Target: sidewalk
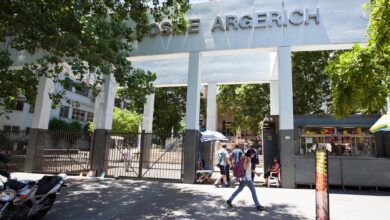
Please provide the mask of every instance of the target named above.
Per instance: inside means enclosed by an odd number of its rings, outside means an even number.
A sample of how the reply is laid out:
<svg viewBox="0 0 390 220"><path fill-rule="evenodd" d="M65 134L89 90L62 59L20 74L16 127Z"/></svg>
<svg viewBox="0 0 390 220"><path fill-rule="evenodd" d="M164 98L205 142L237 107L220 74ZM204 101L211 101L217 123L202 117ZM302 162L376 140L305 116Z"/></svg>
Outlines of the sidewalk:
<svg viewBox="0 0 390 220"><path fill-rule="evenodd" d="M132 180L96 179L82 179L75 177L70 177L67 181L68 186L58 196L55 204L52 209L44 219L50 220L61 219L83 220L88 219L102 219L106 220L113 219L117 220L122 219L246 219L315 219L315 201L314 190L304 189L283 189L256 187L260 203L268 209L264 212L257 212L254 207L249 189L244 189L233 203L235 207L229 210L224 203L235 188L217 188L211 185L183 184ZM359 219L367 219L374 218L378 220L390 219L390 214L387 209L390 202L390 193L382 192L334 191L330 196L330 211L332 220Z"/></svg>

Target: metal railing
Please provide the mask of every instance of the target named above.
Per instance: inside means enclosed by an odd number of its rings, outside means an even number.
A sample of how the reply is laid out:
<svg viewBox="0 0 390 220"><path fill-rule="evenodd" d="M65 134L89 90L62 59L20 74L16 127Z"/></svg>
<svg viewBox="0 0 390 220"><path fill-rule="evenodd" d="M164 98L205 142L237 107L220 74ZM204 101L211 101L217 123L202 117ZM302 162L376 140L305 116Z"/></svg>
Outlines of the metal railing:
<svg viewBox="0 0 390 220"><path fill-rule="evenodd" d="M168 133L159 134L153 133L111 133L109 138L111 139L111 145L109 151L108 159L106 161L107 175L117 177L130 177L141 178L160 179L181 180L182 178L183 166L183 153L182 146L183 134L179 133L172 134Z"/></svg>
<svg viewBox="0 0 390 220"><path fill-rule="evenodd" d="M65 172L69 174L78 174L81 172L90 170L91 168L90 160L93 137L93 133L88 133L77 131L40 131L38 135L35 163L33 171L37 172L54 173Z"/></svg>
<svg viewBox="0 0 390 220"><path fill-rule="evenodd" d="M23 171L24 164L26 157L27 146L28 140L28 132L24 131L0 131L0 154L5 157L9 161L5 164L0 161L0 169L4 169L8 171Z"/></svg>

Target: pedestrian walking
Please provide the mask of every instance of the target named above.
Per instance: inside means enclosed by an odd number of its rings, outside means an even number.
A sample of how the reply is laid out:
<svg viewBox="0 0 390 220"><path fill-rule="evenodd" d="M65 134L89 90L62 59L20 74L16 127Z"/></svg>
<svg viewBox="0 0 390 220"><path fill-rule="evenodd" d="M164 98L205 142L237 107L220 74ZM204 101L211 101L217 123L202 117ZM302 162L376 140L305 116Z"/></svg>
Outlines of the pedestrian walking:
<svg viewBox="0 0 390 220"><path fill-rule="evenodd" d="M218 150L217 157L217 167L219 167L220 171L220 175L217 179L214 184L217 188L218 186L220 181L222 180L225 187L227 187L229 186L227 182L226 175L226 170L228 153L226 149L227 145L223 145L221 149ZM220 148L220 143L218 143L218 147Z"/></svg>
<svg viewBox="0 0 390 220"><path fill-rule="evenodd" d="M252 152L248 150L238 163L237 161L233 168L234 174L234 175L238 177L240 182L238 187L226 202L226 203L229 207L233 207L232 203L234 199L243 189L246 185L250 189L252 196L254 202L257 210L259 211L263 211L266 209L262 206L261 206L259 202L256 194L256 190L253 183L251 176L252 171L251 168L251 160L254 156L253 150Z"/></svg>

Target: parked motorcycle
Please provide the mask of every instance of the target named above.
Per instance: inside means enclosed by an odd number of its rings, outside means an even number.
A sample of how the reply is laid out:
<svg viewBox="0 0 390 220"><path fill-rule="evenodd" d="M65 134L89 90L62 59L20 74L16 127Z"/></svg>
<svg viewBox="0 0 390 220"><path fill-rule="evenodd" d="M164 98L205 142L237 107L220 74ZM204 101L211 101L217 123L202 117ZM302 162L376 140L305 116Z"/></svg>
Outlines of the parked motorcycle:
<svg viewBox="0 0 390 220"><path fill-rule="evenodd" d="M56 176L45 176L38 181L20 181L13 179L12 180L9 172L0 170L0 174L3 178L0 178L0 185L2 182L4 186L0 186L0 220L30 219L40 219L48 213L55 201L57 192L59 192L61 188L67 186L64 184L65 180L66 174L60 174ZM5 157L0 155L0 161L7 162L7 159L2 159ZM4 177L7 179L3 182Z"/></svg>

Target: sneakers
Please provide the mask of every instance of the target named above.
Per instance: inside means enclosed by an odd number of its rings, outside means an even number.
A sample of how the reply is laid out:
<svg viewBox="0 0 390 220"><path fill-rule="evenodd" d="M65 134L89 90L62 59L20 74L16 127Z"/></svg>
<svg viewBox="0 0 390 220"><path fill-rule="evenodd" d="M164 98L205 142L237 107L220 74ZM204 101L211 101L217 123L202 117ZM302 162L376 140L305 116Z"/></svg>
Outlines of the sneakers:
<svg viewBox="0 0 390 220"><path fill-rule="evenodd" d="M255 210L260 211L265 211L265 210L264 206L259 206L255 208L257 209Z"/></svg>
<svg viewBox="0 0 390 220"><path fill-rule="evenodd" d="M226 203L226 204L229 208L233 208L233 206L231 202L232 201L227 200Z"/></svg>

